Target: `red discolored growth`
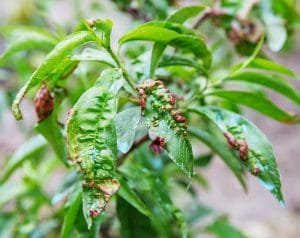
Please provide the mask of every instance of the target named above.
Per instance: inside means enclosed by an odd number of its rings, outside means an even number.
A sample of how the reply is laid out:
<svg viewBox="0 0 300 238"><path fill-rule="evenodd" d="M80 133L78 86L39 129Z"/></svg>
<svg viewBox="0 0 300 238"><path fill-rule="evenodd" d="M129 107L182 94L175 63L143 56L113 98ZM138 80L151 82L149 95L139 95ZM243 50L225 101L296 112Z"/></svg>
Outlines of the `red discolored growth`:
<svg viewBox="0 0 300 238"><path fill-rule="evenodd" d="M247 159L248 151L248 145L245 140L241 140L240 142L239 140L239 155L240 159L244 161L245 160Z"/></svg>
<svg viewBox="0 0 300 238"><path fill-rule="evenodd" d="M150 147L150 149L154 152L152 153L157 154L161 153L162 150L166 148L166 146L165 139L161 137L158 137L154 140L153 140L149 147Z"/></svg>
<svg viewBox="0 0 300 238"><path fill-rule="evenodd" d="M51 114L53 110L55 101L55 99L51 94L51 93L44 82L41 88L37 93L34 100L35 108L35 110L37 114L38 120L39 122L44 120L48 118Z"/></svg>
<svg viewBox="0 0 300 238"><path fill-rule="evenodd" d="M238 148L238 144L234 136L228 132L224 132L224 135L227 140L228 143L231 149L235 149Z"/></svg>
<svg viewBox="0 0 300 238"><path fill-rule="evenodd" d="M92 217L96 217L101 213L99 211L95 209L91 209L89 212L90 216Z"/></svg>

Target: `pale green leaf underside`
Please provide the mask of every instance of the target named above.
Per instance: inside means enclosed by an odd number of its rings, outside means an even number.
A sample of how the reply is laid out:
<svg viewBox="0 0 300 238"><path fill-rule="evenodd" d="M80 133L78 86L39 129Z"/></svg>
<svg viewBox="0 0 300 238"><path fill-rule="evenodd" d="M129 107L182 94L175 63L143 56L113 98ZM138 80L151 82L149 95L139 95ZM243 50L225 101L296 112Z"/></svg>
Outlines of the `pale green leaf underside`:
<svg viewBox="0 0 300 238"><path fill-rule="evenodd" d="M70 35L60 42L56 46L47 56L45 60L41 64L31 77L21 89L18 93L13 103L12 108L14 115L18 121L22 119L22 114L20 110L19 105L22 100L27 92L33 88L41 85L44 80L50 87L54 86L58 79L59 79L63 76L65 72L69 71L76 66L77 62L70 59L71 54L74 49L84 44L95 41L95 37L93 33L86 31L80 31L82 32L77 32Z"/></svg>
<svg viewBox="0 0 300 238"><path fill-rule="evenodd" d="M274 156L272 147L270 143L263 133L253 124L243 117L235 113L229 111L214 107L198 107L194 108L191 108L191 111L205 116L215 123L222 132L229 132L237 139L242 139L246 140L249 148L248 157L244 164L251 172L255 166L260 169L260 174L259 172L258 177L263 186L271 192L278 200L282 204L284 203L281 191L281 185L280 176Z"/></svg>
<svg viewBox="0 0 300 238"><path fill-rule="evenodd" d="M129 152L128 151L134 142L135 136L135 131L140 120L141 116L141 108L139 107L132 107L127 109L126 109L117 114L115 118L116 127L117 139L118 150L123 153Z"/></svg>

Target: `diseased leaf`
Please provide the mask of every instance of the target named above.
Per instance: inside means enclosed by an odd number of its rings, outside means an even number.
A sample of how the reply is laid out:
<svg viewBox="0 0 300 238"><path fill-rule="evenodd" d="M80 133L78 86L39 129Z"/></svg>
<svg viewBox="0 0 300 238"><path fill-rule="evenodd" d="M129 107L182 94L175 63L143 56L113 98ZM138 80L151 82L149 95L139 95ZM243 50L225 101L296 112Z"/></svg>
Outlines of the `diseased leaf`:
<svg viewBox="0 0 300 238"><path fill-rule="evenodd" d="M212 149L226 164L232 171L241 184L245 191L246 189L246 184L243 177L243 171L241 162L238 160L238 156L230 148L223 134L219 131L218 127L211 122L209 118L202 114L202 123L196 127L192 127L188 128L188 133L200 140Z"/></svg>
<svg viewBox="0 0 300 238"><path fill-rule="evenodd" d="M16 150L5 166L4 169L3 174L1 178L0 183L4 183L10 176L24 161L33 157L37 154L41 152L47 145L47 141L41 136L39 135L33 137L29 139L22 145Z"/></svg>
<svg viewBox="0 0 300 238"><path fill-rule="evenodd" d="M247 236L245 235L239 230L231 224L230 223L227 217L224 216L220 216L222 217L219 217L212 223L205 227L205 231L206 231L215 235L216 238L247 238Z"/></svg>
<svg viewBox="0 0 300 238"><path fill-rule="evenodd" d="M141 108L139 107L133 107L126 109L118 113L115 118L116 127L117 139L118 150L124 153L128 152L134 141L135 137L135 131L140 120L141 116Z"/></svg>
<svg viewBox="0 0 300 238"><path fill-rule="evenodd" d="M57 117L58 109L65 94L63 90L59 91L58 89L55 95L55 105L53 110L50 116L47 118L39 122L35 125L35 130L45 137L44 138L49 142L47 143L49 143L56 154L58 158L66 164L67 164L67 151L65 139L62 129L63 130L62 126L58 124Z"/></svg>
<svg viewBox="0 0 300 238"><path fill-rule="evenodd" d="M150 129L157 137L154 141L158 139L163 144L158 146L157 150L166 149L171 160L173 160L191 179L193 174L193 159L192 148L187 136L186 128L184 124L185 122L185 118L175 111L175 96L169 93L169 91L163 86L162 82L158 81L148 80L138 87L140 94L143 113Z"/></svg>
<svg viewBox="0 0 300 238"><path fill-rule="evenodd" d="M276 75L269 74L258 72L254 72L245 71L234 74L228 78L226 79L229 81L242 81L261 85L274 90L275 91L285 96L299 105L300 105L300 92L295 89L288 81Z"/></svg>
<svg viewBox="0 0 300 238"><path fill-rule="evenodd" d="M167 22L168 21L179 23L183 23L190 18L197 16L200 13L205 9L205 7L201 5L195 5L193 6L188 6L180 9L175 12L167 18Z"/></svg>
<svg viewBox="0 0 300 238"><path fill-rule="evenodd" d="M37 86L41 85L44 80L48 86L53 87L59 79L64 77L67 73L73 70L76 66L78 62L73 60L71 60L70 56L74 49L82 45L95 41L95 37L93 33L86 31L80 31L72 34L65 38L64 40L57 44L55 48L49 53L45 59L27 82L18 93L13 103L12 108L14 115L18 121L22 119L22 114L20 110L19 105L22 100L28 91L32 89Z"/></svg>
<svg viewBox="0 0 300 238"><path fill-rule="evenodd" d="M16 27L4 27L0 28L2 34L9 37L7 39L11 39L6 49L0 57L0 65L9 57L13 54L25 50L40 49L48 51L54 48L54 46L58 43L59 39L54 35L49 32L42 29L41 28L24 26L20 26Z"/></svg>
<svg viewBox="0 0 300 238"><path fill-rule="evenodd" d="M241 116L235 113L215 107L198 107L190 109L194 112L205 116L211 120L223 133L228 133L232 136L232 140L236 141L239 152L240 158L242 162L252 174L258 177L262 185L272 193L281 204L284 204L281 189L280 175L276 163L271 144L262 132L253 124ZM238 149L237 147L232 149Z"/></svg>
<svg viewBox="0 0 300 238"><path fill-rule="evenodd" d="M119 183L115 176L115 164L117 153L117 141L115 124L113 120L117 112L117 106L118 92L123 84L122 70L118 69L109 69L102 72L100 77L92 87L83 94L74 106L69 117L67 124L67 131L69 154L74 163L78 164L83 176L84 181L83 186L83 209L85 218L90 229L92 222L92 218L98 216L104 209L109 199L119 188Z"/></svg>
<svg viewBox="0 0 300 238"><path fill-rule="evenodd" d="M219 90L218 90L211 92L206 95L213 96L217 96L228 100L234 102L234 103L243 105L251 108L259 112L276 120L286 123L297 123L300 121L299 120L296 116L284 111L263 95L257 93L242 91Z"/></svg>

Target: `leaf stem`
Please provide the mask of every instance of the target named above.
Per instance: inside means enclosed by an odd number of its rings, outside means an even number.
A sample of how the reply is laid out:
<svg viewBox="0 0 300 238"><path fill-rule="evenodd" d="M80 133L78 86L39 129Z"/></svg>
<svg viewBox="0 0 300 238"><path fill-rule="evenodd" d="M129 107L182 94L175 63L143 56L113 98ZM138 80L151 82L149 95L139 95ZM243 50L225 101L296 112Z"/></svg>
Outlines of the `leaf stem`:
<svg viewBox="0 0 300 238"><path fill-rule="evenodd" d="M136 86L135 84L130 77L127 71L117 56L113 51L111 48L106 49L118 66L119 67L120 67L123 73L123 75L126 81L133 90L136 91Z"/></svg>

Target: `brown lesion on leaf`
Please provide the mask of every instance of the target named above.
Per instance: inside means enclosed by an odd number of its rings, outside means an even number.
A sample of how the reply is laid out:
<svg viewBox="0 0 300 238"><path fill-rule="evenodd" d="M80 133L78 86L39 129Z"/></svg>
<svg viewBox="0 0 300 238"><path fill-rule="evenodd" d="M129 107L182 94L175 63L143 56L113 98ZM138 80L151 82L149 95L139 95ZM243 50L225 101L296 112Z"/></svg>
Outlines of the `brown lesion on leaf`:
<svg viewBox="0 0 300 238"><path fill-rule="evenodd" d="M36 115L37 113L38 121L40 122L48 118L51 114L53 110L55 101L55 98L50 91L47 86L45 82L43 82L42 86L38 92L37 93L34 100Z"/></svg>
<svg viewBox="0 0 300 238"><path fill-rule="evenodd" d="M159 154L163 151L162 150L166 148L166 143L164 138L160 137L156 137L149 146L151 150L154 154Z"/></svg>

